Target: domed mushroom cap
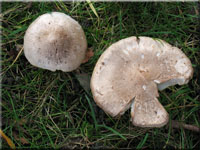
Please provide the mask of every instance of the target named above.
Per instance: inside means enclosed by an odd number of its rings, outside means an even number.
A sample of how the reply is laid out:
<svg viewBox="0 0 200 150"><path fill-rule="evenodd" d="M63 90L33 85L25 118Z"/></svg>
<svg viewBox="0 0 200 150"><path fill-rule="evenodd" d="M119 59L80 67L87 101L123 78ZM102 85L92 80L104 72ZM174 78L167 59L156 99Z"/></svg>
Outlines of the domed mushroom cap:
<svg viewBox="0 0 200 150"><path fill-rule="evenodd" d="M24 52L26 57L31 64L35 66L53 71L57 70L61 70L65 72L67 71L71 71L79 67L84 58L87 47L87 43L86 38L84 32L78 22L73 19L69 16L63 13L57 12L53 12L51 13L47 13L40 16L29 26L25 34L24 41Z"/></svg>
<svg viewBox="0 0 200 150"><path fill-rule="evenodd" d="M98 106L102 108L107 113L114 117L115 116L122 115L127 109L131 108L132 123L137 126L146 127L160 127L164 125L168 122L168 114L160 103L157 98L159 96L158 89L161 90L171 85L180 84L178 85L186 84L192 76L193 70L190 61L181 50L159 39L154 39L146 37L139 37L139 40L135 37L129 37L113 44L102 54L97 63L93 72L91 80L91 88L94 99Z"/></svg>

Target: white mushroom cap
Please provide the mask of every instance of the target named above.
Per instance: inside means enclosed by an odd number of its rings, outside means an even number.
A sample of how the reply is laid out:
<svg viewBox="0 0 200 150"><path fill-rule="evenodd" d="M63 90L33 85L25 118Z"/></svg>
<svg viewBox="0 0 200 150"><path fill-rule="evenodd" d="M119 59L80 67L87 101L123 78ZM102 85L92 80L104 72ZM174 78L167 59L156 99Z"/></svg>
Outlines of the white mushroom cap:
<svg viewBox="0 0 200 150"><path fill-rule="evenodd" d="M31 64L35 66L53 71L57 70L61 70L65 72L67 71L71 71L79 67L84 58L87 47L87 43L85 35L83 30L79 23L66 14L58 12L53 12L51 13L47 13L40 16L30 25L25 34L24 41L24 52L26 57Z"/></svg>
<svg viewBox="0 0 200 150"><path fill-rule="evenodd" d="M179 84L180 85L188 83L189 79L192 77L193 71L190 61L180 49L173 47L167 43L159 39L154 39L147 37L139 37L139 40L135 37L129 37L113 44L102 54L97 63L93 72L91 80L91 88L94 99L98 106L102 108L107 113L114 117L115 116L122 115L127 109L131 108L132 123L137 126L146 127L160 127L164 125L168 122L168 114L164 108L159 102L157 98L159 96L158 92L158 88L161 90L171 85Z"/></svg>

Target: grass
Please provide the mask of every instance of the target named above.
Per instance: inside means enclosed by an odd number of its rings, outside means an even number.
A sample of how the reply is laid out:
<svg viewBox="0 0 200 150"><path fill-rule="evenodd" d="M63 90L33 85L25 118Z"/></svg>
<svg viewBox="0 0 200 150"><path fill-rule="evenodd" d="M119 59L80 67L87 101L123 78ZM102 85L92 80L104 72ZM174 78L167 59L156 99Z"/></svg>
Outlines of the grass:
<svg viewBox="0 0 200 150"><path fill-rule="evenodd" d="M200 74L200 54L199 37L200 33L198 3L194 2L154 3L119 3L115 2L107 3L92 3L93 8L87 2L63 2L27 3L15 2L9 3L3 2L2 7L1 20L2 24L1 63L2 67L1 74L1 81L2 89L1 93L2 121L2 129L5 134L10 137L15 144L17 148L94 148L98 149L115 148L122 148L126 149L135 148L149 148L153 149L164 148L174 148L189 149L198 148L200 145L199 133L194 132L183 128L177 129L173 128L170 124L161 128L141 128L133 126L130 121L130 109L121 118L113 118L105 114L94 102L90 91L88 91L85 84L80 84L82 79L77 77L78 72L84 73L90 77L96 62L104 50L113 43L123 38L131 36L148 36L162 39L179 48L190 58L194 69L194 74L192 80L186 85L181 86L177 85L160 92L159 100L165 107L170 116L170 121L175 120L188 124L200 127L200 82L199 78ZM26 59L23 52L12 66L11 66L23 44L23 36L30 23L40 15L52 11L58 11L63 12L71 16L81 24L85 32L88 43L88 47L93 49L95 55L86 63L81 65L76 71L65 73L60 71L52 72L32 66ZM2 148L8 148L7 143L2 139Z"/></svg>

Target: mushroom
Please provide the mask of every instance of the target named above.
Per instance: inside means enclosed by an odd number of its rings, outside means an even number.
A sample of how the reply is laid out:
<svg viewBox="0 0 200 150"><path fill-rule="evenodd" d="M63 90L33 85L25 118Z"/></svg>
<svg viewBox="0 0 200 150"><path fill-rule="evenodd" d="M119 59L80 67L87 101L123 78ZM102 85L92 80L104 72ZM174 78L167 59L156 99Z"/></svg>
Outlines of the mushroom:
<svg viewBox="0 0 200 150"><path fill-rule="evenodd" d="M85 35L83 30L79 23L66 14L58 12L53 12L51 13L47 13L40 16L29 26L25 34L24 41L24 52L26 57L31 64L40 68L47 69L52 71L61 70L65 72L74 70L79 67L85 56L86 51L87 47L87 43Z"/></svg>
<svg viewBox="0 0 200 150"><path fill-rule="evenodd" d="M104 52L99 59L94 69L91 80L91 89L94 99L98 106L104 110L108 114L114 117L122 114L131 107L131 120L133 125L143 127L163 127L168 121L168 114L158 100L158 89L163 90L169 86L177 84L182 85L188 83L193 74L191 62L181 50L172 46L164 41L159 39L154 39L147 37L139 37L139 40L135 37L128 37L130 38L123 39L113 44L108 48Z"/></svg>

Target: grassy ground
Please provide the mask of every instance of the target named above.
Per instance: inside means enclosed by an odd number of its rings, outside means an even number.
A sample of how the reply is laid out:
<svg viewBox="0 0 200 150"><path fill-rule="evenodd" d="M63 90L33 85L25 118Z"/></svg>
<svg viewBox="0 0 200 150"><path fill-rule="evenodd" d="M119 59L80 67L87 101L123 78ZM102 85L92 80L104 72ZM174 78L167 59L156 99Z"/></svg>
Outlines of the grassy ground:
<svg viewBox="0 0 200 150"><path fill-rule="evenodd" d="M170 116L170 123L174 120L200 127L200 61L200 50L198 35L200 35L198 20L198 3L118 3L114 2L110 3L93 3L94 8L98 14L98 18L88 3L72 3L68 2L40 3L2 3L2 14L1 12L2 30L1 60L2 68L1 74L2 94L2 129L5 134L9 136L18 148L30 147L33 148L98 148L102 149L109 148L196 148L200 146L199 133L183 128L175 128L170 124L160 128L141 128L133 126L130 121L130 109L121 118L113 118L105 114L94 102L90 91L87 91L88 82L84 78L90 77L94 67L99 57L106 48L113 43L123 38L135 35L140 36L148 36L162 39L177 47L181 48L190 59L193 65L194 71L193 79L187 85L170 87L165 90L160 92L159 100L165 107ZM14 64L12 64L20 50L23 44L23 37L26 30L30 23L40 15L52 11L58 11L63 12L71 16L81 24L87 37L88 43L88 47L93 49L94 55L87 63L83 64L75 71L68 73L64 73L60 71L52 72L34 67L26 59L23 52L19 57ZM9 147L3 139L2 144L4 148ZM80 84L81 81L86 81L86 84Z"/></svg>

